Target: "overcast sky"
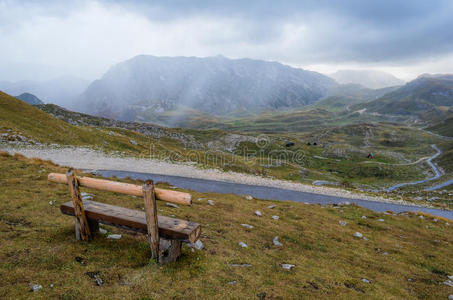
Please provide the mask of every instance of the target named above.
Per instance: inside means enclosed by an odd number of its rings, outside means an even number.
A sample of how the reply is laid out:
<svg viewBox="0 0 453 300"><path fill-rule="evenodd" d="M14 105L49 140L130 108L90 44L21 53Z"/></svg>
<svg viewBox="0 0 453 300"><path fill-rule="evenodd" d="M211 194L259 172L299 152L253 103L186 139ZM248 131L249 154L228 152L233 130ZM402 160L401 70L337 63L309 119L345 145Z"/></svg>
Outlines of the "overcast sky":
<svg viewBox="0 0 453 300"><path fill-rule="evenodd" d="M220 54L232 58L245 57L276 61L302 68L328 73L341 69L377 69L390 72L407 81L422 73L453 73L453 0L401 0L289 1L244 0L204 1L189 0L185 1L168 0L164 1L18 1L0 0L0 80L45 79L65 74L78 76L90 80L100 77L110 66L139 54L148 54L160 56L212 56Z"/></svg>

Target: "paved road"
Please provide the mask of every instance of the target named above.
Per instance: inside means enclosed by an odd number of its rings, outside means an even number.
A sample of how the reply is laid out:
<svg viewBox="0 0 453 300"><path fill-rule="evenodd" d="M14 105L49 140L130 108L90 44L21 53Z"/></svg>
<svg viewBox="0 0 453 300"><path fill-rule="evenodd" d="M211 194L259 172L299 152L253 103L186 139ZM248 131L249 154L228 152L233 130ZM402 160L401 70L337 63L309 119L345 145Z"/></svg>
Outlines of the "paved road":
<svg viewBox="0 0 453 300"><path fill-rule="evenodd" d="M245 195L250 195L256 198L265 199L283 200L316 204L331 204L346 201L365 207L374 211L381 212L389 210L394 212L411 211L415 212L420 211L447 218L453 221L453 211L414 206L372 201L351 199L297 191L283 189L279 188L250 185L210 180L146 173L108 170L98 170L96 174L106 177L111 177L124 178L129 177L133 179L140 179L142 180L151 179L157 182L167 182L170 184L181 188L193 190L199 192L211 192L229 194Z"/></svg>

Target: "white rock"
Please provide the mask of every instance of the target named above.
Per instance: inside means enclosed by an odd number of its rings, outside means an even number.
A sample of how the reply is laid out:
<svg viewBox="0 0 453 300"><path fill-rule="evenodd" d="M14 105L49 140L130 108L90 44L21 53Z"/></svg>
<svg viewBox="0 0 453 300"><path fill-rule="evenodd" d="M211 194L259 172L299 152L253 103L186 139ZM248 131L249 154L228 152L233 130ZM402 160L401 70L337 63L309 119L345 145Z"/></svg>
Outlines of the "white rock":
<svg viewBox="0 0 453 300"><path fill-rule="evenodd" d="M247 244L246 244L243 242L239 242L239 246L241 246L243 248L248 248Z"/></svg>
<svg viewBox="0 0 453 300"><path fill-rule="evenodd" d="M108 133L110 136L114 136L116 134L112 131L108 131L110 132Z"/></svg>
<svg viewBox="0 0 453 300"><path fill-rule="evenodd" d="M199 198L196 200L200 201L204 200L204 198Z"/></svg>
<svg viewBox="0 0 453 300"><path fill-rule="evenodd" d="M252 196L248 195L244 198L247 200L251 200L254 198Z"/></svg>
<svg viewBox="0 0 453 300"><path fill-rule="evenodd" d="M130 143L134 145L138 145L138 144L135 140L131 139L130 142Z"/></svg>
<svg viewBox="0 0 453 300"><path fill-rule="evenodd" d="M271 205L267 207L270 209L272 209L276 207L276 205Z"/></svg>
<svg viewBox="0 0 453 300"><path fill-rule="evenodd" d="M54 284L50 284L49 287L52 288L54 287Z"/></svg>
<svg viewBox="0 0 453 300"><path fill-rule="evenodd" d="M443 284L448 286L453 287L453 282L450 280L445 280L447 281L443 282Z"/></svg>
<svg viewBox="0 0 453 300"><path fill-rule="evenodd" d="M247 224L241 224L241 226L245 227L249 229L255 228L254 227L254 226Z"/></svg>
<svg viewBox="0 0 453 300"><path fill-rule="evenodd" d="M451 295L449 295L448 300L453 300L453 294Z"/></svg>
<svg viewBox="0 0 453 300"><path fill-rule="evenodd" d="M447 222L444 224L447 226L451 225Z"/></svg>
<svg viewBox="0 0 453 300"><path fill-rule="evenodd" d="M261 217L262 215L262 214L258 209L256 212L255 210L255 215Z"/></svg>
<svg viewBox="0 0 453 300"><path fill-rule="evenodd" d="M168 207L175 208L179 208L179 206L178 205L173 203L168 203L167 201L166 206Z"/></svg>
<svg viewBox="0 0 453 300"><path fill-rule="evenodd" d="M122 235L118 234L111 234L106 237L109 239L114 239L118 240L121 239Z"/></svg>
<svg viewBox="0 0 453 300"><path fill-rule="evenodd" d="M55 200L51 200L50 202L49 200L49 205L53 206L53 205L55 202Z"/></svg>
<svg viewBox="0 0 453 300"><path fill-rule="evenodd" d="M92 200L94 198L90 195L86 195L88 196L82 196L82 200L84 201L88 200Z"/></svg>
<svg viewBox="0 0 453 300"><path fill-rule="evenodd" d="M420 219L424 219L424 216L422 215L419 216Z"/></svg>
<svg viewBox="0 0 453 300"><path fill-rule="evenodd" d="M203 249L204 245L201 241L200 239L198 240L194 243L188 244L188 246L196 249L199 250Z"/></svg>
<svg viewBox="0 0 453 300"><path fill-rule="evenodd" d="M250 264L232 264L229 266L236 267L252 267L252 265Z"/></svg>
<svg viewBox="0 0 453 300"><path fill-rule="evenodd" d="M233 285L237 284L237 282L235 279L234 281L228 282L228 284Z"/></svg>
<svg viewBox="0 0 453 300"><path fill-rule="evenodd" d="M339 202L338 205L339 206L347 206L352 204L348 201L341 201L343 202Z"/></svg>
<svg viewBox="0 0 453 300"><path fill-rule="evenodd" d="M347 224L347 222L343 220L340 220L339 223L341 226L346 226Z"/></svg>
<svg viewBox="0 0 453 300"><path fill-rule="evenodd" d="M367 217L365 216L360 217L363 219L367 219Z"/></svg>
<svg viewBox="0 0 453 300"><path fill-rule="evenodd" d="M433 219L434 222L438 222L438 219L436 218Z"/></svg>
<svg viewBox="0 0 453 300"><path fill-rule="evenodd" d="M362 238L366 241L370 240L366 237L364 237Z"/></svg>
<svg viewBox="0 0 453 300"><path fill-rule="evenodd" d="M387 252L383 252L382 255L387 256L389 254Z"/></svg>
<svg viewBox="0 0 453 300"><path fill-rule="evenodd" d="M276 246L283 246L278 240L278 236L275 236L273 239L273 244Z"/></svg>
<svg viewBox="0 0 453 300"><path fill-rule="evenodd" d="M378 219L379 222L384 222L384 219Z"/></svg>
<svg viewBox="0 0 453 300"><path fill-rule="evenodd" d="M365 283L370 283L370 281L364 278L362 278L361 281Z"/></svg>
<svg viewBox="0 0 453 300"><path fill-rule="evenodd" d="M207 201L209 205L214 206L214 201L212 200L207 200Z"/></svg>
<svg viewBox="0 0 453 300"><path fill-rule="evenodd" d="M38 290L42 289L42 286L37 284L32 284L31 287L32 291L35 292L40 291Z"/></svg>
<svg viewBox="0 0 453 300"><path fill-rule="evenodd" d="M354 235L354 237L362 238L363 237L362 233L358 232L355 232Z"/></svg>
<svg viewBox="0 0 453 300"><path fill-rule="evenodd" d="M100 233L105 235L106 233L107 235L107 230L106 230L103 228L99 228L99 231Z"/></svg>
<svg viewBox="0 0 453 300"><path fill-rule="evenodd" d="M281 264L281 267L285 269L290 270L296 266L292 264Z"/></svg>
<svg viewBox="0 0 453 300"><path fill-rule="evenodd" d="M279 218L279 216L275 215L271 217L273 218L271 219L278 220Z"/></svg>
<svg viewBox="0 0 453 300"><path fill-rule="evenodd" d="M446 276L451 280L453 280L453 275L448 275L450 276Z"/></svg>

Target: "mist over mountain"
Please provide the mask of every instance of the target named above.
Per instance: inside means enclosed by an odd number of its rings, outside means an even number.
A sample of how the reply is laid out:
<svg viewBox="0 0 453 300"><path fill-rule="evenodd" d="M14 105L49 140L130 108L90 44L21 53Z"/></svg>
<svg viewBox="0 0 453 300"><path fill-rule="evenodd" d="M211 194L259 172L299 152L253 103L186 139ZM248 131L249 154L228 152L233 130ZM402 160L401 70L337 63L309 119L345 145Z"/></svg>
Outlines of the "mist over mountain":
<svg viewBox="0 0 453 300"><path fill-rule="evenodd" d="M385 114L416 116L424 120L439 120L453 114L453 75L435 74L436 75L427 74L423 74L416 79L393 91L375 100L368 103L363 106L367 111Z"/></svg>
<svg viewBox="0 0 453 300"><path fill-rule="evenodd" d="M98 115L126 120L147 119L151 115L184 108L194 109L212 115L234 115L254 113L267 110L278 110L296 108L315 102L324 96L330 88L336 85L334 80L319 73L291 67L275 62L247 59L230 59L220 56L203 58L191 57L160 57L140 55L113 66L102 78L91 83L81 97L82 111L93 113Z"/></svg>
<svg viewBox="0 0 453 300"><path fill-rule="evenodd" d="M73 76L63 76L45 81L34 81L28 80L16 82L0 81L0 90L12 95L18 95L24 93L30 93L47 103L53 103L70 108L72 104L73 106L75 101L86 88L89 83L89 81Z"/></svg>
<svg viewBox="0 0 453 300"><path fill-rule="evenodd" d="M365 87L372 89L378 89L387 87L401 85L405 83L393 75L385 72L373 70L340 70L330 75L330 77L334 78L338 83L343 84L359 84Z"/></svg>

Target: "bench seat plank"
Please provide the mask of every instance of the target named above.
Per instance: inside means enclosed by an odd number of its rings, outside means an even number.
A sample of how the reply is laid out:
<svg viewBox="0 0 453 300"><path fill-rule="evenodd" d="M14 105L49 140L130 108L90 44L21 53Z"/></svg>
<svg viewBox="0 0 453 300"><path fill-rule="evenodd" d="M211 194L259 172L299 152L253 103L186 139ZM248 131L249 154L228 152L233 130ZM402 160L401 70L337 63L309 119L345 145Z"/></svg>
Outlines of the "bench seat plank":
<svg viewBox="0 0 453 300"><path fill-rule="evenodd" d="M95 220L100 223L122 227L123 227L147 234L147 226L145 214L144 212L121 207L94 201L85 200L83 203L86 215L88 219ZM159 235L164 238L174 240L184 241L194 243L199 239L201 232L201 228L200 224L194 222L163 216L158 216ZM74 216L74 207L72 201L61 204L60 208L61 212L68 215Z"/></svg>

